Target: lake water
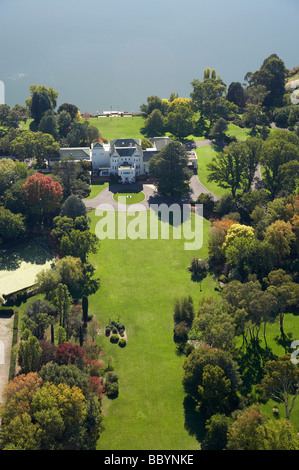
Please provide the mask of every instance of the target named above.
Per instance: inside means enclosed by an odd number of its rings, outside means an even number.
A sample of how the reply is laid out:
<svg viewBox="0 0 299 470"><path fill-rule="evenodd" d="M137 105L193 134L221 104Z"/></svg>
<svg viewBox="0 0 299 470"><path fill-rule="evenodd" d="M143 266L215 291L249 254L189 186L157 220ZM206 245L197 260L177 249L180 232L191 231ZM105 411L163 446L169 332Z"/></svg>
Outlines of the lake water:
<svg viewBox="0 0 299 470"><path fill-rule="evenodd" d="M167 98L173 90L181 96L189 97L191 90L190 82L195 78L202 79L204 69L208 67L215 68L227 85L234 81L242 82L246 72L258 70L264 59L273 53L277 53L289 69L299 65L298 42L298 27L299 7L298 0L252 0L248 2L241 0L108 0L58 0L0 0L0 80L5 82L5 101L11 106L17 103L23 104L29 95L29 87L32 83L52 86L59 94L58 105L64 102L75 103L83 113L112 110L138 111L141 104L152 94Z"/></svg>

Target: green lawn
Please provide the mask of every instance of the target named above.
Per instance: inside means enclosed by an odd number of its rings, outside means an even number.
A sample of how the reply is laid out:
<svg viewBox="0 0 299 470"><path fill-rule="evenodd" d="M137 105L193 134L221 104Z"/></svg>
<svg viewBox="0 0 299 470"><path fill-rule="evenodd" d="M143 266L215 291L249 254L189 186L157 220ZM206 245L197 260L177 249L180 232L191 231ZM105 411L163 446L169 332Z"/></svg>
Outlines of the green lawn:
<svg viewBox="0 0 299 470"><path fill-rule="evenodd" d="M229 191L220 187L214 182L208 182L208 175L209 173L207 169L207 164L211 162L212 158L219 152L222 150L221 147L208 145L204 145L206 146L197 147L196 152L198 160L198 177L201 183L209 190L217 196L221 197Z"/></svg>
<svg viewBox="0 0 299 470"><path fill-rule="evenodd" d="M266 334L267 344L269 348L275 355L280 356L284 355L286 351L284 344L282 343L278 320L274 323L267 326ZM298 316L289 313L284 315L284 332L286 336L286 347L289 348L293 340L299 340L299 321ZM285 418L285 409L283 404L278 404L270 399L267 403L261 406L262 411L263 411L273 418L274 416L272 409L277 407L279 410L279 418ZM291 421L297 431L299 431L299 400L298 397L291 415ZM263 339L261 345L264 349L265 345L264 340Z"/></svg>
<svg viewBox="0 0 299 470"><path fill-rule="evenodd" d="M229 123L227 133L227 135L231 136L235 136L237 139L238 140L243 141L250 137L250 129L242 128L232 123Z"/></svg>
<svg viewBox="0 0 299 470"><path fill-rule="evenodd" d="M113 194L113 198L118 202L124 203L123 202L124 197L125 199L125 203L128 204L136 204L142 202L145 198L145 194L141 191L139 192L120 192ZM120 202L120 198L122 198L121 200Z"/></svg>
<svg viewBox="0 0 299 470"><path fill-rule="evenodd" d="M96 126L99 130L101 136L109 141L114 139L123 138L127 138L140 139L145 136L141 133L141 130L144 125L144 121L143 117L139 116L134 117L112 117L90 118L89 121L90 125Z"/></svg>
<svg viewBox="0 0 299 470"><path fill-rule="evenodd" d="M85 199L91 199L95 198L98 194L108 187L109 187L109 182L92 182L91 186L91 190L90 195Z"/></svg>
<svg viewBox="0 0 299 470"><path fill-rule="evenodd" d="M128 338L127 346L123 348L111 344L105 336L99 336L100 343L107 353L115 359L116 371L119 376L119 397L113 400L104 399L103 403L104 423L105 429L100 439L98 448L102 450L191 450L198 449L199 445L195 437L190 435L185 427L184 412L184 394L182 386L182 367L183 358L176 355L175 345L173 341L173 328L172 309L176 298L190 294L193 298L196 306L201 295L214 295L215 282L210 276L202 281L202 292L200 285L192 281L187 269L194 254L202 258L207 257L207 245L209 222L203 219L204 239L203 248L198 252L184 250L183 240L178 239L162 240L136 239L116 240L102 240L98 254L90 256L90 260L97 266L97 273L101 280L101 286L98 292L89 298L90 313L97 316L104 329L109 319L119 319L126 327ZM93 210L90 214L93 231L98 220Z"/></svg>

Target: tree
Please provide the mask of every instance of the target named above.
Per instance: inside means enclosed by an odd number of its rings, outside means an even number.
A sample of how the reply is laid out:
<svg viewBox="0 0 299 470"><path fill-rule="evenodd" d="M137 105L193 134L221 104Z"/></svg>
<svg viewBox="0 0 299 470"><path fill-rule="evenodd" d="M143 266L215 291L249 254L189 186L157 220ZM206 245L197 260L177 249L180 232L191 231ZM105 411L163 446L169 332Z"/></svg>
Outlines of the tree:
<svg viewBox="0 0 299 470"><path fill-rule="evenodd" d="M80 388L86 397L89 387L89 378L87 374L76 366L71 364L67 365L59 365L55 363L44 365L39 372L39 377L42 377L43 383L50 382L57 386L62 382L70 387L76 386Z"/></svg>
<svg viewBox="0 0 299 470"><path fill-rule="evenodd" d="M66 137L69 132L70 132L72 123L72 117L70 113L65 110L62 110L58 115L57 120L57 124L59 132L60 137Z"/></svg>
<svg viewBox="0 0 299 470"><path fill-rule="evenodd" d="M60 184L49 176L45 176L40 173L36 173L35 175L29 176L23 186L24 197L28 204L30 211L34 214L43 222L44 217L54 212L58 209L62 195L62 188Z"/></svg>
<svg viewBox="0 0 299 470"><path fill-rule="evenodd" d="M280 165L278 172L278 181L280 181L281 188L288 193L295 193L297 189L299 180L299 161L295 160L292 160L284 164Z"/></svg>
<svg viewBox="0 0 299 470"><path fill-rule="evenodd" d="M184 147L178 142L171 142L162 149L160 153L152 157L149 162L149 172L155 179L160 194L171 196L176 196L184 194L188 189L186 182L191 178L191 173L187 166L188 158Z"/></svg>
<svg viewBox="0 0 299 470"><path fill-rule="evenodd" d="M197 78L191 82L193 89L190 96L191 96L192 103L194 110L200 113L200 121L204 127L207 121L209 130L210 130L217 119L222 118L227 119L236 113L238 108L235 104L225 99L226 86L218 75L216 78L216 73L211 74L205 72L204 80L200 82Z"/></svg>
<svg viewBox="0 0 299 470"><path fill-rule="evenodd" d="M157 110L161 112L162 114L163 108L163 104L161 98L155 95L154 95L147 97L147 104L142 104L140 107L140 109L144 114L147 118L154 110Z"/></svg>
<svg viewBox="0 0 299 470"><path fill-rule="evenodd" d="M12 154L19 158L23 160L28 159L35 159L39 167L44 167L46 160L50 165L50 159L58 158L60 148L59 144L55 140L53 136L47 133L39 132L25 131L15 137L10 143L10 147Z"/></svg>
<svg viewBox="0 0 299 470"><path fill-rule="evenodd" d="M261 163L264 168L264 172L263 182L265 187L270 193L273 199L280 190L281 188L280 175L281 177L280 166L295 160L299 161L299 138L294 133L277 130L275 133L271 134L263 144L261 150Z"/></svg>
<svg viewBox="0 0 299 470"><path fill-rule="evenodd" d="M280 106L282 102L283 96L285 93L285 84L286 70L285 66L283 62L275 53L266 58L259 70L252 74L247 74L248 79L250 87L255 87L261 85L265 87L267 91L267 95L264 99L262 103L265 106Z"/></svg>
<svg viewBox="0 0 299 470"><path fill-rule="evenodd" d="M209 240L209 260L211 264L215 266L223 264L225 261L225 254L223 246L229 228L236 222L224 216L222 219L212 222Z"/></svg>
<svg viewBox="0 0 299 470"><path fill-rule="evenodd" d="M218 366L223 370L225 378L230 380L232 393L237 392L241 384L241 380L238 366L229 352L216 349L205 346L201 346L192 351L186 358L183 364L184 375L183 378L183 385L186 393L198 401L199 397L199 393L198 387L203 385L203 373L205 365L211 365L214 367Z"/></svg>
<svg viewBox="0 0 299 470"><path fill-rule="evenodd" d="M65 329L61 326L60 325L57 329L57 343L59 347L62 344L66 343L67 339L67 337Z"/></svg>
<svg viewBox="0 0 299 470"><path fill-rule="evenodd" d="M81 390L77 386L70 387L63 383L55 385L47 381L36 393L32 402L32 413L36 421L43 432L43 438L41 444L41 449L72 449L74 450L82 448L82 438L84 435L84 424L87 412L86 409L86 400Z"/></svg>
<svg viewBox="0 0 299 470"><path fill-rule="evenodd" d="M267 227L265 234L265 240L269 242L273 246L275 255L275 262L277 266L280 266L283 260L290 256L292 246L295 242L296 238L294 233L290 222L286 222L282 220L277 220Z"/></svg>
<svg viewBox="0 0 299 470"><path fill-rule="evenodd" d="M23 338L19 345L18 356L18 361L20 368L21 366L22 373L26 374L30 372L35 372L38 370L39 360L42 354L42 350L40 346L37 338L31 334L30 330L25 330L23 334Z"/></svg>
<svg viewBox="0 0 299 470"><path fill-rule="evenodd" d="M243 159L244 168L243 179L242 184L245 191L249 192L252 188L252 184L253 184L256 172L260 159L262 143L261 139L256 138L252 137L243 142L241 146L241 151L243 156L242 161Z"/></svg>
<svg viewBox="0 0 299 470"><path fill-rule="evenodd" d="M58 311L59 319L60 326L61 326L66 330L67 334L67 339L68 337L68 319L70 311L72 300L70 294L66 285L61 283L60 284L59 283L55 292L55 303L57 307Z"/></svg>
<svg viewBox="0 0 299 470"><path fill-rule="evenodd" d="M267 126L269 123L268 119L261 106L262 105L256 104L247 104L249 105L245 108L245 112L242 117L243 122L245 126L250 128L252 129L251 134L252 135L257 135L258 133L259 128L262 127Z"/></svg>
<svg viewBox="0 0 299 470"><path fill-rule="evenodd" d="M265 374L258 388L261 394L262 399L271 399L284 404L286 416L286 419L290 419L291 413L294 407L296 399L299 393L299 372L297 366L292 363L290 354L286 354L276 360L268 361L265 366L264 370Z"/></svg>
<svg viewBox="0 0 299 470"><path fill-rule="evenodd" d="M232 418L228 417L224 414L218 413L214 413L206 422L206 432L205 437L202 443L202 450L224 450L227 444L227 435L228 429L232 422Z"/></svg>
<svg viewBox="0 0 299 470"><path fill-rule="evenodd" d="M83 358L86 352L80 346L69 343L63 343L57 347L55 355L55 362L59 365L66 365L73 364L78 366L76 367L82 368L83 362Z"/></svg>
<svg viewBox="0 0 299 470"><path fill-rule="evenodd" d="M71 230L76 230L85 231L89 229L88 220L84 215L77 217L73 218L65 216L58 216L53 219L54 228L51 232L51 236L57 239L58 243L65 234L70 234Z"/></svg>
<svg viewBox="0 0 299 470"><path fill-rule="evenodd" d="M88 298L87 296L83 296L82 299L82 305L83 317L83 321L86 322L87 322L88 318Z"/></svg>
<svg viewBox="0 0 299 470"><path fill-rule="evenodd" d="M55 110L57 101L58 93L51 87L47 88L41 85L37 86L33 85L29 88L31 96L26 100L26 104L30 111L32 117L36 127L40 122L44 113L48 110Z"/></svg>
<svg viewBox="0 0 299 470"><path fill-rule="evenodd" d="M60 105L57 111L58 115L59 115L63 112L67 112L70 116L72 120L75 120L79 111L78 107L76 105L68 103L64 103Z"/></svg>
<svg viewBox="0 0 299 470"><path fill-rule="evenodd" d="M8 423L4 424L1 439L1 449L4 450L16 451L21 450L29 451L36 450L40 450L41 436L42 432L37 424L32 422L30 415L26 412L17 416Z"/></svg>
<svg viewBox="0 0 299 470"><path fill-rule="evenodd" d="M24 107L21 106L17 104L11 109L9 105L3 104L4 105L0 105L0 125L9 129L14 128L12 129L17 129L22 121L26 122L28 115L28 110Z"/></svg>
<svg viewBox="0 0 299 470"><path fill-rule="evenodd" d="M38 273L36 277L35 282L37 286L38 293L42 293L46 295L45 296L46 300L51 300L53 296L53 292L57 287L61 279L61 278L59 274L56 269L44 269L39 273Z"/></svg>
<svg viewBox="0 0 299 470"><path fill-rule="evenodd" d="M48 134L53 136L54 140L58 138L58 125L57 118L53 111L50 109L44 113L39 123L38 127L38 131L41 132Z"/></svg>
<svg viewBox="0 0 299 470"><path fill-rule="evenodd" d="M149 136L155 136L163 134L164 130L165 123L164 122L164 118L161 111L158 109L154 109L150 115L148 117L145 122L145 126L146 131Z"/></svg>
<svg viewBox="0 0 299 470"><path fill-rule="evenodd" d="M177 299L175 302L173 317L174 317L174 322L177 323L185 322L189 328L193 325L192 324L194 317L194 310L193 301L191 297L192 296L186 296L181 299Z"/></svg>
<svg viewBox="0 0 299 470"><path fill-rule="evenodd" d="M228 86L227 97L226 95L227 100L232 102L240 108L244 108L246 99L245 96L245 92L243 87L240 82L233 82Z"/></svg>
<svg viewBox="0 0 299 470"><path fill-rule="evenodd" d="M170 105L169 110L167 117L166 126L169 132L170 132L175 136L180 139L184 139L189 135L193 133L194 127L194 113L191 107L191 101L188 99L177 98L172 101Z"/></svg>
<svg viewBox="0 0 299 470"><path fill-rule="evenodd" d="M76 230L72 230L68 235L63 235L60 241L59 248L63 256L69 256L81 258L82 262L86 262L88 253L95 253L98 249L99 245L99 241L96 235L88 230L84 231Z"/></svg>
<svg viewBox="0 0 299 470"><path fill-rule="evenodd" d="M234 346L236 337L237 328L234 317L230 313L226 312L222 304L212 299L203 299L199 306L197 315L193 321L192 330L197 335L199 341L204 343L210 346L224 350L232 350Z"/></svg>
<svg viewBox="0 0 299 470"><path fill-rule="evenodd" d="M208 181L215 181L220 187L231 190L232 196L235 197L237 191L241 186L244 176L244 164L241 151L243 145L239 142L234 142L224 148L223 153L217 155L213 157L211 162L206 166L209 172Z"/></svg>
<svg viewBox="0 0 299 470"><path fill-rule="evenodd" d="M8 189L17 182L21 180L26 179L29 173L28 167L25 163L13 160L9 158L2 158L0 161L0 195L3 195L7 189Z"/></svg>
<svg viewBox="0 0 299 470"><path fill-rule="evenodd" d="M10 210L2 208L0 211L0 238L3 238L7 240L12 239L20 238L25 233L26 229L24 221L24 216L21 214L13 214Z"/></svg>
<svg viewBox="0 0 299 470"><path fill-rule="evenodd" d="M202 381L202 385L199 385L198 389L199 399L199 406L205 410L209 416L215 413L227 412L230 410L230 406L231 384L229 379L225 377L224 371L218 366L214 366L208 363L203 370Z"/></svg>
<svg viewBox="0 0 299 470"><path fill-rule="evenodd" d="M35 392L42 384L42 379L38 376L37 372L29 372L26 374L21 374L13 378L6 386L3 393L3 397L5 405L2 410L2 418L4 422L12 421L17 415L29 411Z"/></svg>
<svg viewBox="0 0 299 470"><path fill-rule="evenodd" d="M244 266L246 262L250 255L253 244L255 237L254 230L252 227L240 224L233 224L229 229L226 236L223 246L227 263L232 267L240 269L241 273L243 272Z"/></svg>
<svg viewBox="0 0 299 470"><path fill-rule="evenodd" d="M219 118L214 124L211 129L210 134L211 137L216 139L219 141L223 141L225 136L225 132L226 132L228 128L228 124L226 120L223 118Z"/></svg>
<svg viewBox="0 0 299 470"><path fill-rule="evenodd" d="M82 200L77 196L75 195L70 195L64 202L62 205L60 214L63 218L65 216L70 218L74 218L82 216L86 216L86 207Z"/></svg>
<svg viewBox="0 0 299 470"><path fill-rule="evenodd" d="M252 406L251 408L247 408L243 411L239 413L236 419L228 429L227 446L226 448L229 450L258 450L260 447L260 439L257 431L260 426L262 426L264 420L263 416L260 411L258 406Z"/></svg>

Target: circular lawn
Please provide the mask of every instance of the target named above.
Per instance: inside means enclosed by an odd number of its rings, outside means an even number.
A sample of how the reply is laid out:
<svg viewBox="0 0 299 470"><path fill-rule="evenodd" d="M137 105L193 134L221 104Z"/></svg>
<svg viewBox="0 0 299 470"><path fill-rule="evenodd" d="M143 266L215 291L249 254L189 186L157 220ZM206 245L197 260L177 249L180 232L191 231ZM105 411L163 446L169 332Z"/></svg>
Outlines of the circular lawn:
<svg viewBox="0 0 299 470"><path fill-rule="evenodd" d="M113 199L118 202L122 203L131 204L136 204L141 202L145 200L145 195L142 191L138 192L130 191L132 192L121 192L123 191L113 194Z"/></svg>

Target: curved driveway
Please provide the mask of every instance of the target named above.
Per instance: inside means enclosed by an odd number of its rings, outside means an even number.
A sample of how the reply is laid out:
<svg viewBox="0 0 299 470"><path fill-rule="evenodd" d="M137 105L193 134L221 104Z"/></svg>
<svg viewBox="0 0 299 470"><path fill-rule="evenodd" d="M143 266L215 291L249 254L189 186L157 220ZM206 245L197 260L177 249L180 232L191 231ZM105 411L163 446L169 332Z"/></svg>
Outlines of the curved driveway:
<svg viewBox="0 0 299 470"><path fill-rule="evenodd" d="M145 195L145 199L136 205L141 205L150 210L150 204L175 203L173 202L189 203L192 199L194 202L201 193L210 194L216 202L220 198L212 193L200 183L197 175L193 175L190 180L190 194L181 200L176 200L160 196L157 192L156 187L151 184L132 184L128 187L128 191L132 190L142 191ZM130 205L128 204L121 204L114 200L113 195L117 192L124 189L124 185L111 185L99 193L95 198L83 200L87 209L91 210L97 208L101 205L102 207L107 205L107 209L112 208L115 210L127 210Z"/></svg>

